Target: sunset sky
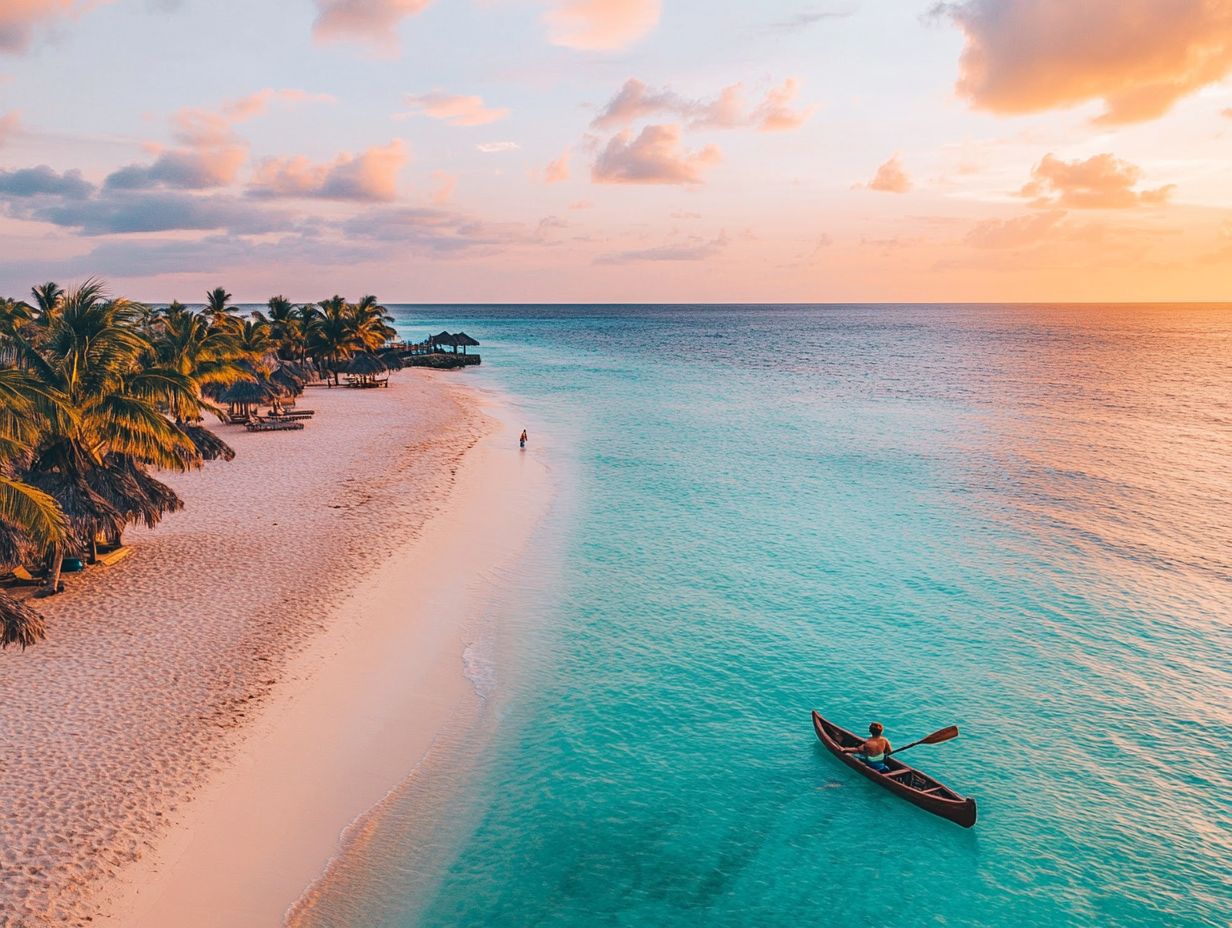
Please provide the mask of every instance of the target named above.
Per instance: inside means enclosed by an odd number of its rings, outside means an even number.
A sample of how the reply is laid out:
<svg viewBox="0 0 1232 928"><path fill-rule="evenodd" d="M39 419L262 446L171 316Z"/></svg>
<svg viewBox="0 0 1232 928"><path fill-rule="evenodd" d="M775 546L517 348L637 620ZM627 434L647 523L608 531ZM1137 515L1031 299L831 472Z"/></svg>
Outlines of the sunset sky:
<svg viewBox="0 0 1232 928"><path fill-rule="evenodd" d="M0 0L0 294L24 297L34 282L102 276L117 291L138 299L200 301L206 288L224 284L240 300L258 301L280 292L299 301L372 292L386 302L1130 300L1228 299L1232 294L1232 0L869 0L722 2L651 0Z"/></svg>

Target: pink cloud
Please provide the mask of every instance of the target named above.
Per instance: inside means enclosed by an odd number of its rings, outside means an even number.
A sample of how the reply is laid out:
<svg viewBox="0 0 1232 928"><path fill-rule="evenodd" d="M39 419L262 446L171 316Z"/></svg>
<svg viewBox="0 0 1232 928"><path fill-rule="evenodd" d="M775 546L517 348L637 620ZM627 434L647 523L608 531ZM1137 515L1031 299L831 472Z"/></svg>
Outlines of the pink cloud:
<svg viewBox="0 0 1232 928"><path fill-rule="evenodd" d="M451 203L458 179L458 175L441 170L434 170L432 176L435 186L429 200L435 205L442 206Z"/></svg>
<svg viewBox="0 0 1232 928"><path fill-rule="evenodd" d="M29 48L36 26L61 17L77 15L95 6L102 5L110 0L3 0L0 4L0 52L19 53Z"/></svg>
<svg viewBox="0 0 1232 928"><path fill-rule="evenodd" d="M420 95L407 95L406 99L412 108L414 115L422 115L445 122L452 126L474 126L485 125L506 118L511 112L506 108L486 107L481 97L475 96L452 95L435 90L429 93Z"/></svg>
<svg viewBox="0 0 1232 928"><path fill-rule="evenodd" d="M0 118L0 146L3 146L9 138L16 134L20 129L20 117L18 111L11 111Z"/></svg>
<svg viewBox="0 0 1232 928"><path fill-rule="evenodd" d="M663 245L645 249L630 250L599 255L595 260L595 264L622 264L648 262L678 262L703 261L718 255L727 247L729 241L725 232L721 232L717 238L707 240L697 236L690 237L687 241Z"/></svg>
<svg viewBox="0 0 1232 928"><path fill-rule="evenodd" d="M952 19L967 36L956 90L976 107L1000 113L1027 113L1102 99L1106 109L1097 121L1124 124L1159 117L1178 100L1225 77L1232 71L1232 9L1222 0L963 0L937 4L934 11Z"/></svg>
<svg viewBox="0 0 1232 928"><path fill-rule="evenodd" d="M433 0L315 0L318 14L313 26L313 37L318 41L355 41L372 45L385 52L395 51L397 44L397 27L403 19L420 14Z"/></svg>
<svg viewBox="0 0 1232 928"><path fill-rule="evenodd" d="M559 158L552 161L546 166L544 173L544 178L547 183L557 183L565 181L569 179L570 173L569 161L570 153L567 147Z"/></svg>
<svg viewBox="0 0 1232 928"><path fill-rule="evenodd" d="M1174 184L1148 190L1134 190L1141 178L1141 168L1105 152L1084 160L1064 161L1049 153L1033 168L1032 179L1020 190L1019 195L1033 199L1032 206L1089 209L1120 209L1143 205L1157 205L1165 202L1174 189Z"/></svg>
<svg viewBox="0 0 1232 928"><path fill-rule="evenodd" d="M386 146L370 148L356 156L345 152L328 164L317 164L302 156L267 159L259 164L248 187L249 196L261 198L315 198L354 201L387 202L396 199L398 173L408 158L404 142L396 139Z"/></svg>
<svg viewBox="0 0 1232 928"><path fill-rule="evenodd" d="M648 125L635 138L630 130L623 131L611 139L599 155L592 168L592 181L599 183L689 185L702 183L702 170L721 161L721 152L715 145L709 145L699 151L685 151L681 145L681 131L678 125Z"/></svg>
<svg viewBox="0 0 1232 928"><path fill-rule="evenodd" d="M785 131L795 129L804 124L815 111L815 107L808 107L804 109L792 109L790 105L798 94L799 85L797 79L788 77L780 87L772 88L751 115L751 119L761 131Z"/></svg>
<svg viewBox="0 0 1232 928"><path fill-rule="evenodd" d="M549 30L549 40L554 44L581 50L607 51L625 48L647 35L658 24L661 13L661 0L557 0L543 16Z"/></svg>
<svg viewBox="0 0 1232 928"><path fill-rule="evenodd" d="M303 103L333 103L337 101L333 95L313 93L300 89L289 88L285 89L266 88L246 96L226 103L221 107L222 115L232 122L244 121L263 114L272 102L280 102L292 105Z"/></svg>
<svg viewBox="0 0 1232 928"><path fill-rule="evenodd" d="M906 193L912 189L912 183L901 162L900 156L896 154L880 166L874 177L867 186L869 190L894 193Z"/></svg>
<svg viewBox="0 0 1232 928"><path fill-rule="evenodd" d="M762 100L750 110L745 107L742 84L738 83L723 88L715 99L707 101L687 98L669 89L653 90L637 78L630 78L590 124L599 129L626 127L642 119L663 115L672 115L684 120L690 128L725 129L755 127L765 131L776 131L797 128L810 117L815 108L793 110L790 106L798 92L798 81L788 77L781 86L770 89Z"/></svg>

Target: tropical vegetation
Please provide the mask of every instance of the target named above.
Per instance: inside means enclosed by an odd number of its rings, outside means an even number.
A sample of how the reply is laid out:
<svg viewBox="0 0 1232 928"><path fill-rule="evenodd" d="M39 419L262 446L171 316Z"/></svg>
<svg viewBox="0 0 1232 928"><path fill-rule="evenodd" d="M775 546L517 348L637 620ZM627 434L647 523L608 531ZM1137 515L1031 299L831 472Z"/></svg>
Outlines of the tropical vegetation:
<svg viewBox="0 0 1232 928"><path fill-rule="evenodd" d="M0 573L33 566L42 585L38 595L53 595L61 589L61 568L66 557L93 558L100 542L117 545L126 526L140 522L150 527L183 505L177 494L154 474L200 467L206 460L231 459L235 452L203 423L207 418L226 419L219 398L238 383L302 380L304 369L337 382L338 372L354 355L378 350L394 337L391 317L372 295L353 303L337 295L315 304L297 306L281 295L270 298L264 310L241 314L224 287L208 291L204 307L195 310L177 301L155 308L108 294L102 282L91 280L69 291L50 281L32 288L29 301L0 297ZM32 644L44 635L42 619L31 606L0 589L0 646Z"/></svg>

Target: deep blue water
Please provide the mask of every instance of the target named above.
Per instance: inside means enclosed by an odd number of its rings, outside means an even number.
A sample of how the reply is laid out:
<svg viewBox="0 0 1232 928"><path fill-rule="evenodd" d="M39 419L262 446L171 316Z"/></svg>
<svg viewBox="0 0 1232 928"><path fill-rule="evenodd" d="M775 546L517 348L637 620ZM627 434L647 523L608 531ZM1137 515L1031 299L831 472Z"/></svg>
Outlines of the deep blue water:
<svg viewBox="0 0 1232 928"><path fill-rule="evenodd" d="M405 334L463 329L481 341L484 367L456 375L509 392L527 416L534 452L551 461L570 501L551 519L552 569L529 566L525 583L543 595L514 597L501 627L517 639L517 672L499 673L492 734L464 774L421 778L402 812L432 806L440 824L430 837L397 830L354 851L363 880L341 878L324 893L310 923L385 928L480 926L1116 925L1227 926L1232 900L1232 640L1232 311L1227 307L836 306L832 307L396 307ZM878 718L898 744L956 722L961 738L904 756L979 802L980 823L970 832L919 811L850 773L819 748L808 722L811 707L855 730Z"/></svg>

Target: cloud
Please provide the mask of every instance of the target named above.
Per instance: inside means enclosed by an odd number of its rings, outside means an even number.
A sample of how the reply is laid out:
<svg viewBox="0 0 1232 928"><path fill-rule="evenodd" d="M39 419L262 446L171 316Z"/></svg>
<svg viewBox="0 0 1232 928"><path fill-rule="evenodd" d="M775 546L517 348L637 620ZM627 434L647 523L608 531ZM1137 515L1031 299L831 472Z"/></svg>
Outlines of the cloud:
<svg viewBox="0 0 1232 928"><path fill-rule="evenodd" d="M267 159L259 164L248 187L249 196L260 198L315 198L369 202L386 202L397 198L397 174L408 159L406 148L402 140L396 139L386 146L370 148L356 156L346 152L327 164L315 164L303 156Z"/></svg>
<svg viewBox="0 0 1232 928"><path fill-rule="evenodd" d="M476 254L489 254L517 244L534 242L534 237L525 227L514 224L490 223L457 211L439 208L394 207L367 211L343 223L342 232L349 238L368 240L398 246L398 253L423 253L438 257L461 257Z"/></svg>
<svg viewBox="0 0 1232 928"><path fill-rule="evenodd" d="M547 183L558 183L568 180L570 175L570 169L569 165L570 151L567 147L559 158L552 161L546 166L544 173L544 178Z"/></svg>
<svg viewBox="0 0 1232 928"><path fill-rule="evenodd" d="M3 0L0 4L0 53L19 53L29 49L36 25L66 16L75 16L107 0Z"/></svg>
<svg viewBox="0 0 1232 928"><path fill-rule="evenodd" d="M788 77L781 86L770 89L762 100L750 110L746 110L743 100L743 86L739 83L723 88L715 99L709 101L690 99L667 89L653 90L637 78L630 78L592 121L592 127L598 129L626 127L642 119L664 115L675 116L685 121L689 128L728 129L752 126L767 132L795 128L804 123L816 109L792 110L790 104L800 89L796 79Z"/></svg>
<svg viewBox="0 0 1232 928"><path fill-rule="evenodd" d="M1043 241L1059 226L1066 214L1064 210L1053 210L1046 212L1004 220L994 219L980 221L970 228L963 239L967 244L980 249L1008 249L1025 247Z"/></svg>
<svg viewBox="0 0 1232 928"><path fill-rule="evenodd" d="M436 186L430 196L430 200L434 205L441 206L448 204L452 200L458 179L458 175L441 170L434 170L431 175Z"/></svg>
<svg viewBox="0 0 1232 928"><path fill-rule="evenodd" d="M313 37L317 42L354 41L369 44L386 53L395 52L397 45L397 27L402 20L421 13L433 0L315 0L318 11L318 15L313 25Z"/></svg>
<svg viewBox="0 0 1232 928"><path fill-rule="evenodd" d="M568 205L568 209L576 211L585 210L593 208L595 204L589 200L583 199L572 202Z"/></svg>
<svg viewBox="0 0 1232 928"><path fill-rule="evenodd" d="M836 10L822 9L799 13L782 20L770 23L765 27L767 31L777 33L792 33L804 30L820 22L851 17L855 12L855 6Z"/></svg>
<svg viewBox="0 0 1232 928"><path fill-rule="evenodd" d="M784 131L798 128L811 116L815 109L813 106L802 110L792 110L789 105L798 94L798 81L793 78L787 78L781 87L772 88L751 115L751 119L761 131Z"/></svg>
<svg viewBox="0 0 1232 928"><path fill-rule="evenodd" d="M413 109L412 115L422 115L445 122L452 126L474 126L485 125L507 117L510 113L510 109L486 107L481 97L475 96L452 95L436 90L429 93L420 95L407 95L406 99Z"/></svg>
<svg viewBox="0 0 1232 928"><path fill-rule="evenodd" d="M725 232L714 239L706 240L695 237L684 243L669 244L640 250L632 250L603 254L596 257L594 263L604 265L646 262L675 262L704 261L721 253L729 243Z"/></svg>
<svg viewBox="0 0 1232 928"><path fill-rule="evenodd" d="M0 146L5 145L9 138L17 134L20 130L20 117L18 112L13 111L7 113L0 118Z"/></svg>
<svg viewBox="0 0 1232 928"><path fill-rule="evenodd" d="M86 199L61 198L60 202L33 206L22 211L17 218L48 222L62 227L75 228L87 235L195 230L229 229L236 233L261 233L285 226L286 217L253 209L251 204L237 198L218 195L199 196L173 191L116 192L104 189L98 196Z"/></svg>
<svg viewBox="0 0 1232 928"><path fill-rule="evenodd" d="M111 173L104 181L108 188L133 190L163 188L198 190L226 186L234 182L248 156L248 145L234 133L234 125L263 114L272 102L299 103L333 101L333 97L299 90L266 88L244 97L226 102L217 110L194 107L182 108L172 115L173 134L180 147L158 152L153 163L127 165Z"/></svg>
<svg viewBox="0 0 1232 928"><path fill-rule="evenodd" d="M1009 114L1034 112L1102 99L1106 111L1096 121L1107 123L1128 123L1156 118L1169 110L1179 99L1224 78L1232 69L1232 8L1226 0L965 0L936 4L933 13L950 18L966 33L957 92L978 108Z"/></svg>
<svg viewBox="0 0 1232 928"><path fill-rule="evenodd" d="M10 171L0 171L0 196L12 198L24 198L44 196L53 196L77 200L87 198L94 192L94 185L86 181L78 170L72 170L59 174L46 165L40 165L35 167Z"/></svg>
<svg viewBox="0 0 1232 928"><path fill-rule="evenodd" d="M658 24L661 12L661 0L556 0L543 17L549 31L549 40L554 44L579 50L604 51L623 49L644 37Z"/></svg>
<svg viewBox="0 0 1232 928"><path fill-rule="evenodd" d="M1084 160L1064 161L1049 153L1033 168L1031 180L1018 192L1020 196L1031 198L1033 206L1049 208L1058 207L1084 209L1120 209L1143 205L1156 205L1165 202L1174 188L1172 184L1149 190L1134 190L1141 178L1141 168L1105 152Z"/></svg>
<svg viewBox="0 0 1232 928"><path fill-rule="evenodd" d="M874 177L867 186L869 190L894 193L906 193L912 189L912 183L901 163L900 156L896 154L879 167Z"/></svg>
<svg viewBox="0 0 1232 928"><path fill-rule="evenodd" d="M709 145L699 151L689 152L681 147L681 128L676 125L648 125L635 138L630 130L623 131L611 139L599 155L592 168L592 181L599 183L655 184L700 184L702 170L721 161L721 152L715 145Z"/></svg>
<svg viewBox="0 0 1232 928"><path fill-rule="evenodd" d="M498 142L479 143L474 147L479 151L483 153L496 153L508 151L518 150L520 147L518 143L511 141L496 141Z"/></svg>

